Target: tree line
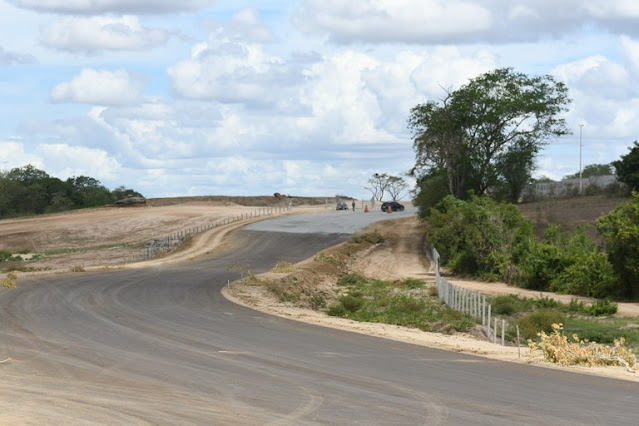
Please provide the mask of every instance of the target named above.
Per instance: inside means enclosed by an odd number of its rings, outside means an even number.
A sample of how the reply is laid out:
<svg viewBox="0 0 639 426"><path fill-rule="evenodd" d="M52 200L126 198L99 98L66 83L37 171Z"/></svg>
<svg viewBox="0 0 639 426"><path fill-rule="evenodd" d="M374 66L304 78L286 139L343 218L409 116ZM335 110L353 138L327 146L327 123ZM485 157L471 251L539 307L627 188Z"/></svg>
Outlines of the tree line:
<svg viewBox="0 0 639 426"><path fill-rule="evenodd" d="M96 179L88 176L74 176L64 180L52 176L32 165L27 165L7 171L0 171L0 218L4 218L65 211L69 210L101 206L111 204L118 200L131 196L143 196L136 191L122 186L110 191Z"/></svg>
<svg viewBox="0 0 639 426"><path fill-rule="evenodd" d="M441 101L428 101L411 109L407 127L412 131L416 162L410 173L417 181L414 200L426 225L428 239L440 253L443 264L458 274L502 281L526 288L602 298L610 297L635 300L639 297L639 194L635 192L629 200L597 221L596 227L604 242L601 246L590 240L582 226L572 233L565 233L555 225L549 226L541 240L533 235L532 226L515 205L527 185L531 183L537 154L554 138L570 133L562 116L570 103L567 87L549 75L530 77L506 67L483 74L456 90L447 90ZM582 171L582 175L615 169L616 177L633 191L639 191L639 142L635 141L628 154L608 165L595 165Z"/></svg>

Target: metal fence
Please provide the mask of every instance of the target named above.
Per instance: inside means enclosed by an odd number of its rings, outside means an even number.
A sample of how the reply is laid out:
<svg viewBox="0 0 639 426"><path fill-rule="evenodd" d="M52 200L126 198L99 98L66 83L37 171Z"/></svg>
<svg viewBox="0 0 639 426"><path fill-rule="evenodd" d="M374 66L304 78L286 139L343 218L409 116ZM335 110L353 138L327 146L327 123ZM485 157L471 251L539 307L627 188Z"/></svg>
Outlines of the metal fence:
<svg viewBox="0 0 639 426"><path fill-rule="evenodd" d="M469 315L479 322L480 319L485 334L490 341L494 343L501 341L502 347L505 343L505 332L507 325L505 320L492 317L492 306L486 302L486 296L477 291L471 290L453 284L440 276L440 256L436 249L432 247L432 259L434 266L438 296L449 307Z"/></svg>
<svg viewBox="0 0 639 426"><path fill-rule="evenodd" d="M240 215L224 217L206 224L178 231L161 238L149 241L145 246L141 254L135 257L133 261L145 260L174 251L184 242L195 235L217 227L245 220L267 216L271 216L292 211L292 204L290 203L284 206L259 207L252 211Z"/></svg>

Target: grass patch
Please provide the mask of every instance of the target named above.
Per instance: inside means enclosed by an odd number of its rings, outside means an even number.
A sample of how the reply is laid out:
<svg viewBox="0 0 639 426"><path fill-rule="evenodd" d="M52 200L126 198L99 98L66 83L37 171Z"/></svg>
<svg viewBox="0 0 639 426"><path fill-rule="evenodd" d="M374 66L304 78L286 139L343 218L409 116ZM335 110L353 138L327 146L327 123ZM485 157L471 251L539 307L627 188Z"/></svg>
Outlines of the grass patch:
<svg viewBox="0 0 639 426"><path fill-rule="evenodd" d="M564 324L563 332L569 335L575 333L583 340L605 344L611 344L623 337L627 347L635 350L639 348L639 318L616 318L612 316L617 312L618 305L608 299L586 303L573 299L568 303L563 303L547 297L531 298L526 298L515 295L502 295L488 298L488 302L492 305L492 313L506 319L510 325L506 333L509 340L514 341L516 337L516 326L519 326L521 339L539 340L538 333L543 332L547 334L553 333L553 324Z"/></svg>
<svg viewBox="0 0 639 426"><path fill-rule="evenodd" d="M355 274L348 274L341 278L338 283L346 293L338 298L326 311L331 316L347 318L357 321L383 323L417 328L426 331L450 332L455 331L466 331L475 324L471 318L456 311L451 310L427 289L421 280L405 280L399 283L394 282L368 278ZM423 290L415 293L416 289Z"/></svg>

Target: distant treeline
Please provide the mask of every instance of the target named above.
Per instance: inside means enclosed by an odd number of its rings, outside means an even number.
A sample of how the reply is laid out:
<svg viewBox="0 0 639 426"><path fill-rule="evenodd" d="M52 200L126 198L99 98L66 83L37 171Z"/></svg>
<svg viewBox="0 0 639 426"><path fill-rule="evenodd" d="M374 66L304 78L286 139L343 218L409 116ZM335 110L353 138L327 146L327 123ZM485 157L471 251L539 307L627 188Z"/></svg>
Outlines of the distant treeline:
<svg viewBox="0 0 639 426"><path fill-rule="evenodd" d="M118 200L131 196L143 196L132 189L126 189L123 185L111 191L105 187L95 178L84 176L78 176L70 177L65 181L50 176L44 171L38 169L31 165L13 169L7 172L0 170L0 218L56 212L111 204Z"/></svg>

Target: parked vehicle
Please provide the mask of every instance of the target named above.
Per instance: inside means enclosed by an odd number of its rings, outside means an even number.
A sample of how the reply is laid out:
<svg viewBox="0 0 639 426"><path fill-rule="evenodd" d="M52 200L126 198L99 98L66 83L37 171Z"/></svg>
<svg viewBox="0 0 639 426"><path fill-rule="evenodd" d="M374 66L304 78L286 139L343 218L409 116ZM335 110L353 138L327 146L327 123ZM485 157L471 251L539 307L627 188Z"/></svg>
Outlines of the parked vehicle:
<svg viewBox="0 0 639 426"><path fill-rule="evenodd" d="M391 211L404 211L405 206L396 201L389 201L391 202L386 202L382 203L381 208L382 212L387 212L389 209L390 206Z"/></svg>
<svg viewBox="0 0 639 426"><path fill-rule="evenodd" d="M338 202L336 205L336 210L348 210L348 207L346 203L344 202Z"/></svg>

